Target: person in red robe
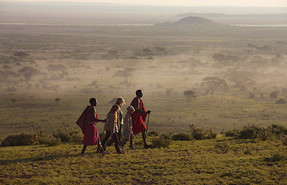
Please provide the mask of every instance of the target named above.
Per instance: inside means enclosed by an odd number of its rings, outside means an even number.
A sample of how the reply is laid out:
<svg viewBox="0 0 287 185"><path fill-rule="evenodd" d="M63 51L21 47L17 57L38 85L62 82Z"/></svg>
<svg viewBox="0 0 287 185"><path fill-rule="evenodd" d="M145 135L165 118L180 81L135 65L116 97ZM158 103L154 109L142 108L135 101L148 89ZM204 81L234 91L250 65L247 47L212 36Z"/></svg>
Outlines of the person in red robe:
<svg viewBox="0 0 287 185"><path fill-rule="evenodd" d="M146 139L146 128L145 124L147 115L151 113L151 111L150 110L146 111L142 100L141 98L143 97L143 91L141 90L137 90L136 92L136 96L132 101L130 105L134 107L135 108L135 112L132 115L132 126L133 134L135 135L139 133L142 133L142 136L144 144L144 148L150 148L151 146L147 144Z"/></svg>
<svg viewBox="0 0 287 185"><path fill-rule="evenodd" d="M81 154L81 155L85 155L85 151L87 147L87 146L98 145L98 147L101 147L101 143L99 137L98 131L96 125L97 122L106 122L106 120L99 120L95 109L93 108L97 105L97 101L95 98L91 98L89 101L90 105L89 107L88 105L80 117L77 121L76 124L81 128L84 135L83 138L83 148Z"/></svg>

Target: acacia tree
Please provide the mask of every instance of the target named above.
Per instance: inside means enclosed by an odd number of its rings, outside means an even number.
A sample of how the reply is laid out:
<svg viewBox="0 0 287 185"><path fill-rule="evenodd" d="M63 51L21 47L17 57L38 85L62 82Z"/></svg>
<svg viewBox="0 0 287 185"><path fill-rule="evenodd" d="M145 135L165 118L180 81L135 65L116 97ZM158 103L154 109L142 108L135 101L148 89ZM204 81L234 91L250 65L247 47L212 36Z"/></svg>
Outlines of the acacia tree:
<svg viewBox="0 0 287 185"><path fill-rule="evenodd" d="M206 88L207 88L206 94L214 94L215 90L219 88L228 88L228 86L225 80L223 79L221 79L217 77L206 77L202 80L203 82L201 83L201 87Z"/></svg>
<svg viewBox="0 0 287 185"><path fill-rule="evenodd" d="M67 71L67 68L64 66L60 64L50 64L49 66L48 64L48 69L49 73L53 74L51 76L51 80L61 80L65 77L69 75Z"/></svg>
<svg viewBox="0 0 287 185"><path fill-rule="evenodd" d="M13 54L14 56L20 58L18 59L22 60L27 57L31 55L25 52L20 51L22 52L17 52Z"/></svg>
<svg viewBox="0 0 287 185"><path fill-rule="evenodd" d="M184 95L187 99L187 102L191 102L191 99L197 96L194 91L190 90L186 90L188 91L184 91Z"/></svg>
<svg viewBox="0 0 287 185"><path fill-rule="evenodd" d="M228 71L225 75L228 80L232 82L234 82L234 87L236 87L240 88L241 91L245 91L248 86L253 86L255 83L255 74L253 72L245 71Z"/></svg>
<svg viewBox="0 0 287 185"><path fill-rule="evenodd" d="M132 76L133 76L133 72L136 70L132 68L125 68L124 70L120 70L116 72L113 76L116 77L114 76L121 77L125 78L126 81L128 81L128 78Z"/></svg>
<svg viewBox="0 0 287 185"><path fill-rule="evenodd" d="M30 81L33 76L40 74L40 70L39 72L38 70L33 68L34 67L25 67L23 68L18 71L25 79L27 83Z"/></svg>

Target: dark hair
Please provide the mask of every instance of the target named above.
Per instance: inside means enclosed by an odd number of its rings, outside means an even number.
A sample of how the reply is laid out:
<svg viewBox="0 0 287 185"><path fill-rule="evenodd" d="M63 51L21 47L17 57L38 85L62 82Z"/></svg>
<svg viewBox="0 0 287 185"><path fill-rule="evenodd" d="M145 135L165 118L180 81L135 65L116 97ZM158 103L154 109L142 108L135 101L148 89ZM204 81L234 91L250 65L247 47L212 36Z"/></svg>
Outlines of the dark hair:
<svg viewBox="0 0 287 185"><path fill-rule="evenodd" d="M136 95L139 95L137 94L142 93L142 89L141 91L140 89L136 91Z"/></svg>
<svg viewBox="0 0 287 185"><path fill-rule="evenodd" d="M90 104L92 104L92 102L97 102L96 98L91 98L89 101Z"/></svg>

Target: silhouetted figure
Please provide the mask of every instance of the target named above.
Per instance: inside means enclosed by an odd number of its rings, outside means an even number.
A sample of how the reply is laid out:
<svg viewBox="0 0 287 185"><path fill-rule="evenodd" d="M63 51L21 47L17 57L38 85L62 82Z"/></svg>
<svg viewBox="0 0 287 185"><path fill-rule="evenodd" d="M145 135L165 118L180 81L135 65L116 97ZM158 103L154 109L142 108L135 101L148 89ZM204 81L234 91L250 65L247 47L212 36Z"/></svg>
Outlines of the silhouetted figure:
<svg viewBox="0 0 287 185"><path fill-rule="evenodd" d="M120 145L122 145L122 135L123 119L123 113L121 109L121 107L124 103L125 105L125 102L123 98L122 97L118 97L120 98L117 98L116 103L120 107L117 113L117 126L119 129L117 135L118 133L118 137ZM107 142L107 146L111 146L113 143L113 139L111 139Z"/></svg>
<svg viewBox="0 0 287 185"><path fill-rule="evenodd" d="M107 115L107 122L105 123L104 130L106 131L106 135L102 143L104 151L106 151L107 144L106 144L109 138L112 136L113 141L115 144L115 148L118 154L124 153L119 140L118 136L119 128L117 123L118 117L118 112L120 109L120 105L121 107L124 103L124 101L122 98L122 102L119 104L115 103L117 104L113 105L111 109Z"/></svg>
<svg viewBox="0 0 287 185"><path fill-rule="evenodd" d="M143 97L143 91L141 90L137 90L136 92L136 96L132 101L130 105L134 107L135 108L135 112L132 115L132 126L133 134L139 134L141 131L145 149L146 148L150 148L150 145L147 144L146 139L146 127L144 123L145 123L147 115L150 114L151 111L150 110L146 111L142 100L141 98Z"/></svg>
<svg viewBox="0 0 287 185"><path fill-rule="evenodd" d="M123 148L125 144L126 144L129 139L130 141L130 149L135 149L134 145L133 144L133 139L134 137L132 129L132 115L135 111L134 107L132 106L128 106L126 116L125 114L124 122L123 131L124 129L123 133L123 137L122 146Z"/></svg>
<svg viewBox="0 0 287 185"><path fill-rule="evenodd" d="M97 122L104 122L107 120L102 120L98 119L98 117L96 111L94 107L97 105L97 101L95 98L91 98L89 101L90 104L91 105L86 108L80 117L77 121L77 125L81 128L84 135L83 140L83 148L81 154L81 155L85 155L85 151L88 145L89 146L94 145L98 145L98 147L101 147L101 143L99 137L98 131L96 125Z"/></svg>

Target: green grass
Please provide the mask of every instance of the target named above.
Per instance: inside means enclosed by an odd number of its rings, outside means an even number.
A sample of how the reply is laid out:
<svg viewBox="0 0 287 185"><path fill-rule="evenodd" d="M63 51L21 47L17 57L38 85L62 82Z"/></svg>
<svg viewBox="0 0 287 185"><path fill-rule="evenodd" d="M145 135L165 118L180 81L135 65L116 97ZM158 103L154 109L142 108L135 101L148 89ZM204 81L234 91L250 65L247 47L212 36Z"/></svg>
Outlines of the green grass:
<svg viewBox="0 0 287 185"><path fill-rule="evenodd" d="M146 108L153 110L150 118L149 129L157 131L161 133L178 132L186 132L190 124L195 124L196 127L200 127L207 130L211 128L214 131L218 133L223 130L240 129L249 124L253 124L266 127L272 124L278 124L286 127L286 118L287 112L286 105L279 105L270 100L251 100L240 97L226 95L200 96L188 103L183 95L165 96L152 96L148 94L143 98ZM53 97L42 97L36 96L32 98L26 95L17 94L11 95L7 94L3 94L0 99L0 124L2 128L0 131L0 138L3 139L9 135L23 132L30 133L42 131L49 134L61 127L74 129L78 129L75 122L82 112L87 104L88 99L94 95L79 94L60 95ZM100 94L96 96L100 104L96 107L99 118L104 119L112 104L108 103L113 97L117 97L110 94ZM122 109L125 114L126 108L133 97L132 95L123 96L127 102ZM60 97L61 101L58 103L54 102L55 97ZM103 129L103 124L99 122L98 127L100 131ZM10 102L13 96L17 101L14 103Z"/></svg>
<svg viewBox="0 0 287 185"><path fill-rule="evenodd" d="M81 183L86 184L113 184L117 183L122 184L287 184L287 157L286 152L287 146L284 146L280 140L263 141L257 140L234 140L229 138L219 137L219 139L198 141L173 141L169 148L153 149L143 149L140 145L138 150L134 151L126 149L126 153L122 155L116 154L114 147L107 148L110 153L104 156L95 153L96 147L88 147L87 152L88 156L79 156L82 146L79 144L63 144L53 147L38 146L18 147L2 147L0 157L1 167L0 182L4 184L77 184ZM265 160L276 155L284 156L278 160L272 161ZM223 152L224 145L229 145L228 150ZM140 142L140 137L137 137L137 142Z"/></svg>

